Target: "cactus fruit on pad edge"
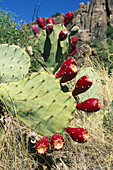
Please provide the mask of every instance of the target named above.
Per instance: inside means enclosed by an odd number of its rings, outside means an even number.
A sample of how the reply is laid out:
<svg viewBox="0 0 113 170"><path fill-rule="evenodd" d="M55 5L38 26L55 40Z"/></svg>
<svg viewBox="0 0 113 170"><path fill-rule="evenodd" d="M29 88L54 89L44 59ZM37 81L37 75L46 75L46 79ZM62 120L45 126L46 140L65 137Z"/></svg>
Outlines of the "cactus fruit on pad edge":
<svg viewBox="0 0 113 170"><path fill-rule="evenodd" d="M22 49L19 47L15 45L2 44L1 46L0 44L0 73L1 81L2 83L6 82L10 83L9 82L19 81L22 77L27 75L28 74L28 70L30 65L30 58L26 52Z"/></svg>
<svg viewBox="0 0 113 170"><path fill-rule="evenodd" d="M33 73L30 77L26 79L24 78L18 82L6 83L4 83L0 84L0 96L14 116L16 116L25 124L30 128L38 133L42 135L50 136L57 132L61 133L68 124L72 117L71 113L75 110L75 101L73 97L70 92L66 92L64 93L61 89L60 85L59 80L55 79L54 75L49 74L46 72L42 72L40 73Z"/></svg>
<svg viewBox="0 0 113 170"><path fill-rule="evenodd" d="M67 37L64 41L59 41L59 34L62 30L66 30L66 27L63 25L59 24L57 25L53 25L53 31L48 37L46 31L47 30L42 30L42 31L39 36L35 43L34 50L35 56L36 56L38 61L47 67L51 72L55 73L62 64L64 60L66 60L68 56L69 44L69 34Z"/></svg>
<svg viewBox="0 0 113 170"><path fill-rule="evenodd" d="M94 69L90 67L82 69L81 68L80 73L79 71L76 77L76 83L78 79L81 79L79 78L85 75L89 75L92 78L93 82L91 87L85 92L78 95L79 104L80 103L81 103L90 98L95 98L99 99L100 97L101 90L100 85L100 80L98 75ZM103 118L104 114L100 111L102 110L92 113L86 113L88 117L87 116L88 122L86 123L91 125L93 121L96 124L94 125L99 125L99 126L103 124ZM84 113L84 111L81 112Z"/></svg>
<svg viewBox="0 0 113 170"><path fill-rule="evenodd" d="M87 75L91 77L93 81L92 86L85 92L78 95L80 100L80 102L82 102L90 98L98 98L99 100L100 92L100 80L98 75L94 69L90 67L82 69L78 72L78 73L76 77L76 83L77 81L77 80L81 78L82 76Z"/></svg>

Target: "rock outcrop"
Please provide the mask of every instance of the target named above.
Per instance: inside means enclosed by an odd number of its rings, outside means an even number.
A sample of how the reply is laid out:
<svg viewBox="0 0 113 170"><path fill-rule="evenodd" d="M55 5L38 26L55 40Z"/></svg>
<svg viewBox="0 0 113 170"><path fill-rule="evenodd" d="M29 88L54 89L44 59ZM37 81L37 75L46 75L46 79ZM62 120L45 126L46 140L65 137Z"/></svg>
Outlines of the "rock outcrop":
<svg viewBox="0 0 113 170"><path fill-rule="evenodd" d="M76 23L79 27L80 29L78 35L82 41L86 42L90 42L91 38L93 39L98 38L103 38L105 37L105 33L107 28L107 26L113 26L113 0L92 0L91 2L87 2L86 6L83 2L79 4L79 9L75 11L74 12L74 18L72 24ZM56 17L55 20L56 23L62 23L64 18L64 14L60 14L62 15Z"/></svg>

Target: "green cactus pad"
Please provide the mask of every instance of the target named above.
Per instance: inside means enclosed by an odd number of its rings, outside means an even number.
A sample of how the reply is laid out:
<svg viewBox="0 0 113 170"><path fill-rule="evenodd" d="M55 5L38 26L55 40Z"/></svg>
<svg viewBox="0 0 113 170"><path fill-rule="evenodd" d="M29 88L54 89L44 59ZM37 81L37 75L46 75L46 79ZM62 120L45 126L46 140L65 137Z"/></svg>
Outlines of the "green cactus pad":
<svg viewBox="0 0 113 170"><path fill-rule="evenodd" d="M27 75L28 74L28 70L30 65L30 59L26 52L22 49L20 47L13 45L4 44L0 45L0 71L1 81L2 83L6 82L10 82L19 81L22 77Z"/></svg>
<svg viewBox="0 0 113 170"><path fill-rule="evenodd" d="M76 77L76 81L81 77L85 75L89 75L93 80L93 83L91 87L85 92L78 95L79 100L79 104L80 103L90 98L98 98L99 100L100 96L100 91L101 93L100 84L100 80L98 75L94 69L90 67L82 69L81 70ZM101 112L101 108L100 110L92 114L93 113L87 113L87 126L90 125L88 126L93 126L92 121L95 125L96 126L101 126L102 128L103 122L103 118L104 114ZM86 113L82 111L83 112L81 113L86 115Z"/></svg>
<svg viewBox="0 0 113 170"><path fill-rule="evenodd" d="M22 121L30 128L42 135L46 135L48 136L52 135L57 132L61 133L68 124L72 117L71 113L75 110L75 101L70 92L66 92L64 93L61 89L59 82L59 80L55 79L54 75L49 74L46 72L42 72L40 73L33 73L28 79L24 78L18 82L6 83L2 83L0 86L0 95L4 101L7 106L10 110L14 116L16 116Z"/></svg>
<svg viewBox="0 0 113 170"><path fill-rule="evenodd" d="M54 28L52 33L48 36L47 37L46 30L43 30L39 36L35 44L34 48L35 56L37 56L38 61L42 63L44 65L51 71L54 73L61 65L64 60L67 59L68 55L69 45L69 34L66 39L67 40L61 41L59 43L58 38L59 40L59 35L60 31L65 29L67 28L63 25L59 24L58 25L54 25L53 29Z"/></svg>
<svg viewBox="0 0 113 170"><path fill-rule="evenodd" d="M100 80L98 75L93 68L89 67L88 68L82 69L78 73L76 77L76 82L77 82L79 78L85 75L89 75L93 80L93 83L91 87L85 92L78 95L80 100L80 102L82 102L90 98L99 98L100 94Z"/></svg>

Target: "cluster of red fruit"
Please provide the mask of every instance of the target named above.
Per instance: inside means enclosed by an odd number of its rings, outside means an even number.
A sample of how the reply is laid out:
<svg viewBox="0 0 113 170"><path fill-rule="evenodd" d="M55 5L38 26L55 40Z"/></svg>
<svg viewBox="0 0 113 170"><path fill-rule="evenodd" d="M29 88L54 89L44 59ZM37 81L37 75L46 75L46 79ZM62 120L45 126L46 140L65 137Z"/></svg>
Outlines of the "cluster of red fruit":
<svg viewBox="0 0 113 170"><path fill-rule="evenodd" d="M56 73L55 77L60 79L60 83L64 83L73 79L77 74L78 70L76 66L77 64L75 60L71 57L65 61L64 62L61 67L59 71ZM92 78L88 75L84 75L78 80L73 91L72 90L72 95L75 96L81 93L83 93L87 91L91 86L93 82ZM89 138L89 134L87 130L79 127L77 128L67 127L66 130L72 138L73 140L81 143L86 142ZM88 112L95 112L99 110L101 106L99 100L96 98L90 98L81 103L77 103L76 108L83 111ZM62 136L58 133L56 133L51 137L50 142L51 146L55 149L58 150L62 149L64 145L64 140ZM49 142L47 137L46 136L44 137L36 143L36 149L38 153L42 154L46 153L49 149ZM78 40L75 36L71 40L71 48L70 46L71 53L69 54L70 56L76 53L77 51L76 45ZM63 24L66 26L73 18L73 13L69 12L65 15L65 16ZM45 21L42 17L38 17L40 18L37 18L37 22L40 26L41 28L45 29ZM64 35L66 35L65 31L61 31L59 35L59 37L60 41L64 40L66 36ZM54 22L52 18L48 18L46 22L49 24L54 24Z"/></svg>
<svg viewBox="0 0 113 170"><path fill-rule="evenodd" d="M64 83L68 81L73 79L76 75L78 70L76 66L77 64L75 60L71 57L65 61L64 62L61 67L59 71L55 74L56 78L60 78L60 83ZM78 128L67 127L66 130L69 134L73 140L81 143L86 142L89 138L89 134L87 130L83 128L78 127ZM75 96L88 90L91 86L93 82L92 78L90 76L86 75L84 75L78 80L73 91L72 90L72 95ZM101 106L99 100L96 98L91 98L81 103L77 103L76 108L83 111L88 112L95 112L99 110ZM51 137L50 142L51 146L55 149L58 150L62 149L64 145L64 140L62 136L58 133L56 133ZM49 142L47 137L44 137L36 143L36 149L38 153L42 154L46 153L49 149Z"/></svg>
<svg viewBox="0 0 113 170"><path fill-rule="evenodd" d="M37 24L39 25L33 25L32 29L36 37L37 36L38 38L39 34L39 30L38 26L43 29L46 29L47 36L48 36L53 32L53 28L55 23L53 19L54 18L47 18L46 23L45 22L44 18L42 17L38 17L37 20ZM78 40L76 37L73 37L71 40L70 54L69 54L70 56L74 55L77 51L76 44ZM69 11L69 13L68 11L64 18L63 25L66 26L70 23L74 16L74 14L73 13ZM66 29L64 29L60 31L59 36L59 41L63 41L67 38L68 32ZM46 24L47 22L47 26Z"/></svg>
<svg viewBox="0 0 113 170"><path fill-rule="evenodd" d="M89 137L89 134L87 130L82 128L74 128L68 127L67 126L66 131L69 133L73 140L78 142L82 143L87 141ZM51 138L50 141L51 147L56 150L61 150L64 146L65 142L64 144L64 139L59 133L55 133ZM45 136L37 142L35 147L37 152L37 153L41 154L45 154L49 149L49 143L48 138L49 137Z"/></svg>
<svg viewBox="0 0 113 170"><path fill-rule="evenodd" d="M65 60L60 69L56 74L56 78L60 78L60 83L64 83L73 79L77 74L78 70L76 66L77 64L75 60L71 57L69 59ZM91 86L93 83L93 82L92 78L88 75L85 75L81 77L77 82L73 91L72 90L72 95L75 96L81 93L83 93L87 91ZM81 103L77 103L76 108L83 111L88 112L95 112L99 110L101 106L100 107L100 103L98 99L96 98L92 98L88 99Z"/></svg>
<svg viewBox="0 0 113 170"><path fill-rule="evenodd" d="M67 15L66 13L63 24L66 26L68 24L69 24L74 17L74 14L73 13L69 11L68 13L67 11ZM38 17L37 20L37 24L43 29L47 28L46 27L45 21L43 17ZM48 18L46 21L47 24L53 24L54 25L55 24L53 18Z"/></svg>

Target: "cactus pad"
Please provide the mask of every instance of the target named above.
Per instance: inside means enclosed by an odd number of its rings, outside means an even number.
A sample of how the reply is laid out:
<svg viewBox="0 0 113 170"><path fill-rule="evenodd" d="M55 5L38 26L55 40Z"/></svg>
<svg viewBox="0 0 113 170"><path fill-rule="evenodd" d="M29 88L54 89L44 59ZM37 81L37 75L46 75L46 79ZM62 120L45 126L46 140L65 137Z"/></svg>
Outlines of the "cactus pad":
<svg viewBox="0 0 113 170"><path fill-rule="evenodd" d="M94 69L90 67L82 69L81 70L76 77L76 81L81 77L85 75L89 75L93 80L93 83L91 87L85 92L78 95L79 97L79 102L82 102L90 98L98 98L99 100L100 96L100 91L101 93L100 84L100 80L98 75ZM87 114L87 125L92 126L93 126L92 122L95 122L93 123L97 126L102 126L103 124L103 116L104 116L102 112L100 111L102 110L98 111L92 114L92 113Z"/></svg>
<svg viewBox="0 0 113 170"><path fill-rule="evenodd" d="M42 31L39 36L35 44L34 51L37 57L38 61L39 61L44 65L48 67L51 72L52 70L53 74L61 65L64 60L67 59L68 55L69 45L69 40L68 42L69 36L67 36L66 40L62 41L59 41L59 35L60 31L65 29L67 28L63 25L59 24L58 25L54 25L53 30L53 32L48 36L47 37L46 30L42 30Z"/></svg>
<svg viewBox="0 0 113 170"><path fill-rule="evenodd" d="M0 86L0 95L12 113L12 114L16 116L22 121L30 128L42 135L46 135L48 136L53 134L56 132L61 133L68 124L72 117L71 113L74 111L75 107L75 101L70 92L64 93L61 89L59 82L59 80L55 79L54 75L49 74L45 72L40 72L42 73L33 73L28 79L24 78L18 82L6 83L2 83Z"/></svg>
<svg viewBox="0 0 113 170"><path fill-rule="evenodd" d="M27 75L30 64L30 59L26 52L22 49L20 47L13 45L4 44L0 45L0 71L1 81L2 83L6 82L10 82L19 81L22 77Z"/></svg>
<svg viewBox="0 0 113 170"><path fill-rule="evenodd" d="M86 92L79 94L80 102L82 102L90 98L99 98L100 92L100 82L98 74L97 74L93 68L89 67L87 68L79 70L81 71L77 74L76 79L76 83L77 81L80 77L81 77L85 75L89 75L93 80L93 84L92 85Z"/></svg>

